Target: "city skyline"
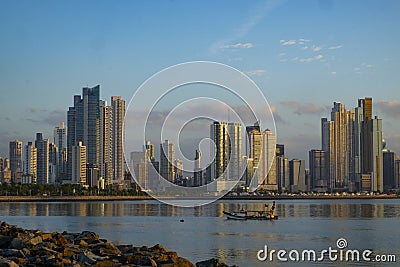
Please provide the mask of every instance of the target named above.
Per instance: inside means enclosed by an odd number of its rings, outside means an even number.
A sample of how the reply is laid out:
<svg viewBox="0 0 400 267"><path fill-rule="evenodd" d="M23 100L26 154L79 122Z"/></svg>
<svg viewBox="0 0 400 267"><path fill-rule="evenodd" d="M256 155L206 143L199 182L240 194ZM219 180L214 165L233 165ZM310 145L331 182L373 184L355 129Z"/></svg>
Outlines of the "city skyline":
<svg viewBox="0 0 400 267"><path fill-rule="evenodd" d="M375 99L374 110L383 120L383 134L389 149L400 152L400 124L397 115L400 110L400 92L397 88L399 61L397 25L400 19L397 15L400 4L396 1L257 1L250 3L212 2L190 3L177 1L153 4L138 2L121 2L117 4L100 0L97 4L41 1L40 3L4 1L1 12L0 25L4 38L0 45L1 69L0 76L2 97L0 101L0 156L8 156L8 142L17 138L24 142L34 139L35 132L43 132L43 136L50 137L52 129L62 121L66 121L65 108L71 105L70 95L77 94L83 85L101 84L103 89L102 99L109 99L113 95L120 95L128 101L137 87L154 73L168 66L190 60L205 60L216 61L231 65L248 74L258 84L273 108L277 125L277 142L287 144L286 154L292 158L307 158L309 149L319 146L318 118L328 116L333 102L338 100L347 106L354 106L354 99L369 95ZM376 20L371 20L371 13Z"/></svg>

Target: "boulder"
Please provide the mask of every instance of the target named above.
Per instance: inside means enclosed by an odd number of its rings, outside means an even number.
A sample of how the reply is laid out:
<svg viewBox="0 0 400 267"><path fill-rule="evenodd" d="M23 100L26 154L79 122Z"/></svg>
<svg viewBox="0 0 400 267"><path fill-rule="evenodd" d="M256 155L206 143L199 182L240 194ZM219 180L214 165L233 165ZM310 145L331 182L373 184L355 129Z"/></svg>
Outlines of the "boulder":
<svg viewBox="0 0 400 267"><path fill-rule="evenodd" d="M196 267L229 267L228 265L218 259L212 258L214 259L211 259L203 261L196 263Z"/></svg>

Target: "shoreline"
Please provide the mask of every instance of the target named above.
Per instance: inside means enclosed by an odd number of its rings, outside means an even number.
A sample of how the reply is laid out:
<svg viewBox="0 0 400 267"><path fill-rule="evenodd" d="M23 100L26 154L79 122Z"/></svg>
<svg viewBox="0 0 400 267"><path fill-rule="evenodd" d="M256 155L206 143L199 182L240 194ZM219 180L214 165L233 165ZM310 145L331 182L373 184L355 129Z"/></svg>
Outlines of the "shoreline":
<svg viewBox="0 0 400 267"><path fill-rule="evenodd" d="M53 232L51 233L36 229L26 229L0 221L0 266L69 266L73 267L82 266L108 267L117 266L135 267L136 266L159 266L182 267L229 267L227 264L216 258L193 263L185 258L179 256L177 252L168 250L161 245L157 244L151 247L145 246L136 246L132 244L120 245L115 244L103 238L98 234L94 232L85 230L79 233L63 232Z"/></svg>
<svg viewBox="0 0 400 267"><path fill-rule="evenodd" d="M0 196L0 202L93 202L116 201L132 201L157 200L149 196ZM338 199L336 200L347 199L370 199L368 200L377 199L400 199L400 196L394 195L380 195L366 196L368 195L354 196L349 195L347 196L225 196L219 199L222 200L331 200ZM165 198L163 199L190 200L195 200L200 198ZM205 197L200 199L206 199Z"/></svg>

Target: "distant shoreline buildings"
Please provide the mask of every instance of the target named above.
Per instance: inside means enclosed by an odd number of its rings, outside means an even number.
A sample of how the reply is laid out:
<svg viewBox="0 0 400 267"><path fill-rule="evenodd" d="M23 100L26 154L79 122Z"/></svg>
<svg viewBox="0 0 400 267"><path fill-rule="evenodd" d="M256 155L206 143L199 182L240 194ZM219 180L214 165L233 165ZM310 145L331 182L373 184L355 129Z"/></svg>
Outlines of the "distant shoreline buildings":
<svg viewBox="0 0 400 267"><path fill-rule="evenodd" d="M203 166L201 150L193 150L193 166L184 168L182 160L175 158L175 145L168 140L155 144L149 139L141 150L129 152L130 159L124 159L123 148L124 132L125 102L120 96L112 96L110 106L100 98L100 85L90 88L86 87L82 89L82 95L74 95L73 106L68 108L66 125L62 121L54 130L53 140L45 139L41 133L37 133L35 141L28 141L25 145L19 140L10 141L9 157L0 158L0 183L64 184L69 183L87 186L126 188L131 186L131 177L135 177L144 191L154 189L160 190L159 175L171 183L182 186L194 187L207 185L210 192L227 191L235 181L239 181L233 190L240 192L259 190L274 192L371 192L382 192L400 188L400 160L395 153L387 149L382 137L382 119L372 115L372 98L367 97L358 100L358 106L348 111L341 102L333 102L330 119L321 118L321 147L308 151L309 167L305 167L305 160L286 158L284 144L276 144L276 135L269 129L261 129L259 124L247 125L244 130L241 124L233 122L214 122L210 124L210 138L215 146L211 150L214 161L208 166ZM160 157L158 162L155 157L155 145L160 145ZM129 164L132 174L126 171L125 164ZM208 186L218 178L222 178L217 180L213 187Z"/></svg>

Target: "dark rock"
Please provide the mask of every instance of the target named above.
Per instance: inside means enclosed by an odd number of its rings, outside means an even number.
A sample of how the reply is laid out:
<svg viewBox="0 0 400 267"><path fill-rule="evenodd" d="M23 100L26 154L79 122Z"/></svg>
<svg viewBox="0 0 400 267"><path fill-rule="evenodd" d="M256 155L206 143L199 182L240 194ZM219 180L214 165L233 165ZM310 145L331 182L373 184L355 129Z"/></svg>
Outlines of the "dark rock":
<svg viewBox="0 0 400 267"><path fill-rule="evenodd" d="M52 233L53 239L54 240L56 245L65 247L68 243L67 239L61 234L59 233L54 233L53 235Z"/></svg>
<svg viewBox="0 0 400 267"><path fill-rule="evenodd" d="M109 242L105 243L102 243L91 246L91 250L96 254L98 254L102 256L114 256L121 255L121 251L113 244Z"/></svg>
<svg viewBox="0 0 400 267"><path fill-rule="evenodd" d="M118 261L108 260L101 260L103 261L99 261L93 266L98 267L108 267L117 266L121 266L121 265Z"/></svg>
<svg viewBox="0 0 400 267"><path fill-rule="evenodd" d="M23 252L17 249L1 249L0 251L0 255L4 257L18 257L16 258L21 257L26 257Z"/></svg>
<svg viewBox="0 0 400 267"><path fill-rule="evenodd" d="M18 249L20 250L21 249L25 247L25 246L22 240L17 237L16 237L12 239L10 243L9 248Z"/></svg>
<svg viewBox="0 0 400 267"><path fill-rule="evenodd" d="M8 248L10 244L13 239L14 238L10 236L0 235L0 249L4 248Z"/></svg>
<svg viewBox="0 0 400 267"><path fill-rule="evenodd" d="M84 253L83 252L79 254L77 258L78 261L85 264L92 264L96 263L96 260L88 256Z"/></svg>
<svg viewBox="0 0 400 267"><path fill-rule="evenodd" d="M210 260L203 261L196 263L196 267L229 267L229 266L218 259L212 258L214 259L208 259Z"/></svg>
<svg viewBox="0 0 400 267"><path fill-rule="evenodd" d="M0 258L0 267L17 267L20 266L13 261L8 259L7 259L2 258L1 260Z"/></svg>
<svg viewBox="0 0 400 267"><path fill-rule="evenodd" d="M0 222L0 267L5 266L18 266L18 264L25 267L48 266L77 267L92 266L99 267L122 266L139 266L180 267L195 267L191 262L178 256L177 252L169 251L160 244L150 247L145 246L139 247L132 245L115 245L105 239L100 239L98 234L88 231L84 231L80 233L45 233L39 230L26 230ZM217 259L210 260L196 263L196 267L225 267L227 265Z"/></svg>
<svg viewBox="0 0 400 267"><path fill-rule="evenodd" d="M146 266L157 267L157 263L151 258L146 256L144 257L139 258L139 259L136 264L143 266Z"/></svg>

